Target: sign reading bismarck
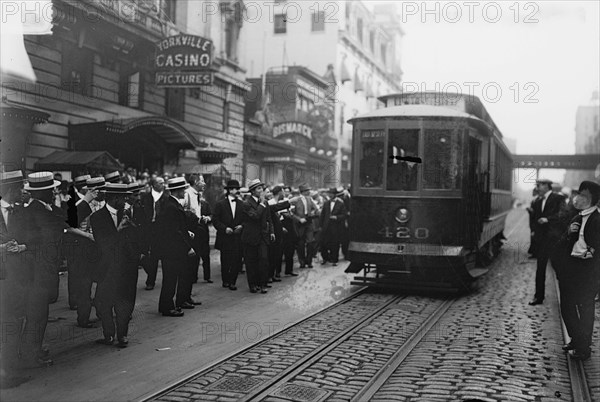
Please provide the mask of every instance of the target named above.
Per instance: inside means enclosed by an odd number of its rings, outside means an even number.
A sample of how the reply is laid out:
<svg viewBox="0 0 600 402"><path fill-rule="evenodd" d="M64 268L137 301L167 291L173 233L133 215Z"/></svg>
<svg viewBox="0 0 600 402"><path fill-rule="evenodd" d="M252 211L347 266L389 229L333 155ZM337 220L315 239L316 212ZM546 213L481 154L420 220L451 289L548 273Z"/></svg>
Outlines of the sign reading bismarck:
<svg viewBox="0 0 600 402"><path fill-rule="evenodd" d="M181 35L172 36L160 41L156 44L157 48L155 59L155 83L157 87L195 87L208 85L212 85L213 77L213 73L211 69L212 61L212 41L195 35L179 34Z"/></svg>

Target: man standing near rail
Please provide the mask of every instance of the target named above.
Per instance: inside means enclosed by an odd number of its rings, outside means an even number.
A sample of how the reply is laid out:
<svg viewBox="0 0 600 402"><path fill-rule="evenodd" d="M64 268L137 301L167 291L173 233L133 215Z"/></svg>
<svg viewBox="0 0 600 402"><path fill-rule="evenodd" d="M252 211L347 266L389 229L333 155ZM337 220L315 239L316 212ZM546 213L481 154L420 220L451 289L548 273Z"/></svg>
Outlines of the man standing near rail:
<svg viewBox="0 0 600 402"><path fill-rule="evenodd" d="M535 305L542 304L545 296L545 286L546 268L550 253L562 233L562 227L560 217L561 210L565 207L564 198L559 194L552 192L552 181L546 179L536 180L538 194L539 196L533 204L533 217L535 237L538 249L537 250L536 287L534 298L528 305Z"/></svg>

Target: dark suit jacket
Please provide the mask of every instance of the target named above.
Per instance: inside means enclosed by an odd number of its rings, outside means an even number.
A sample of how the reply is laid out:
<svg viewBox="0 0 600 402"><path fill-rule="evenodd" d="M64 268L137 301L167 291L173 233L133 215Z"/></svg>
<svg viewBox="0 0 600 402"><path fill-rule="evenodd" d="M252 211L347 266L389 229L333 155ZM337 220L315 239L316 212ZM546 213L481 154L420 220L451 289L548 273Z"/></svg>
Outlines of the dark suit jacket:
<svg viewBox="0 0 600 402"><path fill-rule="evenodd" d="M302 200L302 195L294 204L294 211L293 215L294 223L294 229L297 237L305 237L306 241L313 241L314 231L314 225L311 219L318 218L318 208L311 197L307 197L307 210L305 210ZM307 219L306 223L300 223L301 218Z"/></svg>
<svg viewBox="0 0 600 402"><path fill-rule="evenodd" d="M557 193L551 192L542 211L542 207L543 197L541 197L534 202L533 207L533 215L534 229L536 240L541 242L556 241L559 239L564 230L561 224L560 216L564 208L566 208L566 204L563 196ZM544 224L538 224L537 220L543 217L548 218L548 223Z"/></svg>
<svg viewBox="0 0 600 402"><path fill-rule="evenodd" d="M236 213L234 218L228 197L226 197L216 203L212 218L213 224L217 231L215 246L215 248L222 251L227 250L241 250L241 233L237 234L226 234L226 228L234 229L237 226L242 224L243 220L242 208L243 201L236 199Z"/></svg>
<svg viewBox="0 0 600 402"><path fill-rule="evenodd" d="M269 204L269 208L271 219L273 226L273 230L276 237L275 243L280 244L283 242L283 229L284 225L280 215L279 211L290 208L289 200L285 200L280 201L273 205Z"/></svg>
<svg viewBox="0 0 600 402"><path fill-rule="evenodd" d="M161 211L155 222L157 227L157 242L155 246L158 256L162 257L179 259L186 258L188 252L192 246L192 242L189 233L193 228L193 223L179 202L173 197L169 195L161 206Z"/></svg>
<svg viewBox="0 0 600 402"><path fill-rule="evenodd" d="M271 244L270 235L274 233L273 224L269 207L258 203L253 197L249 197L242 205L243 207L242 211L243 217L242 244L253 245L258 245L261 241L267 244Z"/></svg>
<svg viewBox="0 0 600 402"><path fill-rule="evenodd" d="M6 252L1 254L0 269L0 279L6 279L8 275L9 279L14 279L20 284L25 284L30 278L27 272L21 265L21 255ZM24 207L19 204L15 204L14 210L9 217L11 229L10 231L7 227L3 216L0 212L0 243L3 244L13 240L17 241L18 244L26 244L20 239L16 237L19 227L26 223L22 221L23 217Z"/></svg>
<svg viewBox="0 0 600 402"><path fill-rule="evenodd" d="M343 201L336 199L325 201L320 217L320 225L322 229L321 236L321 241L326 242L334 240L340 241L346 218L347 218L347 211ZM331 207L332 201L335 203L332 212ZM335 220L331 220L331 216L336 216Z"/></svg>

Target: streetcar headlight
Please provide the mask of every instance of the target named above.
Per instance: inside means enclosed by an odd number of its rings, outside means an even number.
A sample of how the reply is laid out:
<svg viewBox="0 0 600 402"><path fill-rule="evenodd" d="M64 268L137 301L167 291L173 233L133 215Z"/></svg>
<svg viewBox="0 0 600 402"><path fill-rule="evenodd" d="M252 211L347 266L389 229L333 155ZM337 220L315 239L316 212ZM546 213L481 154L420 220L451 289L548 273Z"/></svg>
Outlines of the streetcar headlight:
<svg viewBox="0 0 600 402"><path fill-rule="evenodd" d="M403 224L408 222L410 218L410 214L408 210L405 208L399 208L396 213L395 218L396 221Z"/></svg>

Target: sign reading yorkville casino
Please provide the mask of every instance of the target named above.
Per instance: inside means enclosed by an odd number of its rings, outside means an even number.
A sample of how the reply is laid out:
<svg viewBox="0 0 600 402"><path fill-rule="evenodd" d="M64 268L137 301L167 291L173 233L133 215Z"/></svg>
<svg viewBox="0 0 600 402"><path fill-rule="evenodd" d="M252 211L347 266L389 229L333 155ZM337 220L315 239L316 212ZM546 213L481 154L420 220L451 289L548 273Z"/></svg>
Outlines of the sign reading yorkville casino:
<svg viewBox="0 0 600 402"><path fill-rule="evenodd" d="M276 138L282 135L291 133L295 134L299 134L312 140L312 127L306 124L299 122L295 122L286 122L278 123L273 125L273 137Z"/></svg>
<svg viewBox="0 0 600 402"><path fill-rule="evenodd" d="M157 87L195 87L208 85L212 85L213 80L212 59L212 51L213 45L211 40L193 35L181 34L165 38L156 44L157 48L155 59L155 83Z"/></svg>

